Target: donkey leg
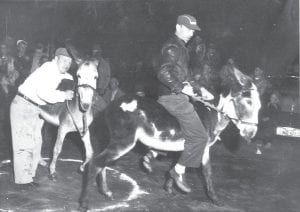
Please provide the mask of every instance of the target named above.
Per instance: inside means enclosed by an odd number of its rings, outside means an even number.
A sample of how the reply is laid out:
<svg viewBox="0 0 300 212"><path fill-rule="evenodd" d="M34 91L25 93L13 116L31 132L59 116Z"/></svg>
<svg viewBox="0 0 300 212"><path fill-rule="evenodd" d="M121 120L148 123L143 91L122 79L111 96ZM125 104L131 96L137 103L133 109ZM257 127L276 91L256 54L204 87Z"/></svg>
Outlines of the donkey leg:
<svg viewBox="0 0 300 212"><path fill-rule="evenodd" d="M97 156L95 158L95 165L101 169L101 176L97 179L99 179L98 183L100 187L99 189L102 194L103 194L110 199L112 199L112 193L109 189L107 184L106 177L105 167L112 163L114 161L118 159L126 154L131 150L133 149L136 143L136 140L134 139L134 135L131 135L124 138L122 138L112 139L112 141L104 151Z"/></svg>
<svg viewBox="0 0 300 212"><path fill-rule="evenodd" d="M204 178L205 184L205 190L208 197L214 204L219 205L219 200L216 194L213 186L212 177L212 172L209 155L210 148L209 144L207 144L204 150L203 156L202 159L202 173Z"/></svg>
<svg viewBox="0 0 300 212"><path fill-rule="evenodd" d="M79 201L79 211L82 212L87 212L89 208L89 196L91 189L92 191L93 184L93 180L95 180L97 175L97 173L93 163L93 159L91 159L86 165L83 174L82 187L80 196Z"/></svg>
<svg viewBox="0 0 300 212"><path fill-rule="evenodd" d="M51 163L49 167L50 171L49 178L54 181L57 179L56 168L56 164L57 160L62 148L65 136L67 133L67 132L62 125L58 130L57 137L53 151L53 157Z"/></svg>
<svg viewBox="0 0 300 212"><path fill-rule="evenodd" d="M164 187L166 191L170 194L174 193L173 192L173 187L174 179L170 177L169 177L166 182Z"/></svg>
<svg viewBox="0 0 300 212"><path fill-rule="evenodd" d="M153 170L151 165L151 161L155 159L158 155L158 152L154 150L150 149L146 155L144 155L144 157L142 159L141 164L143 168L148 172L146 173L151 173Z"/></svg>
<svg viewBox="0 0 300 212"><path fill-rule="evenodd" d="M100 170L100 175L98 175L97 181L98 179L99 192L103 194L104 196L110 200L113 200L113 197L112 192L108 187L106 175L106 169L104 166L104 168Z"/></svg>
<svg viewBox="0 0 300 212"><path fill-rule="evenodd" d="M90 137L90 133L89 130L88 130L85 135L81 138L84 144L85 148L85 159L84 163L80 166L80 171L83 172L84 170L85 165L90 161L93 156L93 149L91 143Z"/></svg>

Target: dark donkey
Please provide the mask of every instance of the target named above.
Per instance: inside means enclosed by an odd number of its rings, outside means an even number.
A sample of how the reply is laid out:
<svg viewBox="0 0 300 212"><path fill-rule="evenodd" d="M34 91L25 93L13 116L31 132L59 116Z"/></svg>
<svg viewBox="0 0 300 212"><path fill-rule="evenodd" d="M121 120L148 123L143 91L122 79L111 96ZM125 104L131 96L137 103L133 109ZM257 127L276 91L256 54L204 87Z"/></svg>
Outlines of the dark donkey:
<svg viewBox="0 0 300 212"><path fill-rule="evenodd" d="M97 65L98 65L97 61L91 60L86 60L80 64L76 74L77 79L77 83L75 91L75 95L73 99L69 101L63 103L59 103L49 107L44 105L42 114L40 114L44 120L58 127L57 139L56 140L53 152L53 157L50 166L50 179L55 180L57 176L56 173L56 162L62 147L64 139L67 133L75 131L78 131L84 144L86 153L85 156L85 160L80 169L83 170L85 165L92 158L93 154L93 150L91 145L89 127L93 120L93 116L92 105L95 91L96 87L96 83L98 76Z"/></svg>
<svg viewBox="0 0 300 212"><path fill-rule="evenodd" d="M112 194L107 185L105 167L109 165L113 162L133 149L138 140L145 145L152 149L164 151L183 151L184 147L184 140L177 120L172 116L159 104L154 100L138 97L126 96L109 105L106 112L106 121L110 131L110 141L106 149L91 160L86 166L84 172L82 190L80 200L80 209L84 211L88 210L88 192L93 184L91 180L99 179L100 191L106 196L112 199ZM207 195L213 202L217 202L217 197L214 190L212 182L212 174L209 155L210 148L218 139L220 134L227 126L230 121L234 123L240 131L240 135L248 140L254 137L257 131L258 113L261 105L257 89L250 78L243 74L236 68L230 65L226 65L223 70L226 73L221 81L226 87L221 94L217 106L210 106L216 110L208 116L212 120L216 120L210 122L210 126L206 126L208 130L210 137L206 144L202 158L202 170L205 180ZM169 191L172 189L173 180L169 179L166 184Z"/></svg>

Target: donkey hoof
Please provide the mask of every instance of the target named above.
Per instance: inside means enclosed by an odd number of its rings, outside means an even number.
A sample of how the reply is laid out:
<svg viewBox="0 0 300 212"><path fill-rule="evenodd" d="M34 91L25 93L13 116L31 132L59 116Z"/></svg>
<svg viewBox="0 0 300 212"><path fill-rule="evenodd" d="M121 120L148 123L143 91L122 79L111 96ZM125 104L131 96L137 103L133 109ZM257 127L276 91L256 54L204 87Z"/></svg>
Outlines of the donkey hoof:
<svg viewBox="0 0 300 212"><path fill-rule="evenodd" d="M165 190L166 190L168 194L173 194L173 188L171 187L166 187Z"/></svg>
<svg viewBox="0 0 300 212"><path fill-rule="evenodd" d="M219 199L216 195L211 195L210 194L209 199L211 202L213 204L217 206L222 206L222 204Z"/></svg>
<svg viewBox="0 0 300 212"><path fill-rule="evenodd" d="M50 180L55 181L53 182L57 181L57 177L58 178L56 173L51 173L53 174L49 174L49 176L48 176Z"/></svg>
<svg viewBox="0 0 300 212"><path fill-rule="evenodd" d="M104 193L105 198L109 200L114 200L114 199L113 195L111 191L108 191Z"/></svg>
<svg viewBox="0 0 300 212"><path fill-rule="evenodd" d="M82 165L80 165L77 170L78 173L80 174L84 172L84 166Z"/></svg>
<svg viewBox="0 0 300 212"><path fill-rule="evenodd" d="M80 204L79 208L78 209L79 212L87 212L89 209L87 204Z"/></svg>
<svg viewBox="0 0 300 212"><path fill-rule="evenodd" d="M224 204L218 199L216 199L212 201L212 205L213 204L219 207L224 206Z"/></svg>
<svg viewBox="0 0 300 212"><path fill-rule="evenodd" d="M152 167L151 167L150 163L146 162L147 161L142 161L142 166L146 171L148 173L152 173L153 171Z"/></svg>
<svg viewBox="0 0 300 212"><path fill-rule="evenodd" d="M79 170L80 172L84 172L84 168L85 166L84 165L80 165Z"/></svg>
<svg viewBox="0 0 300 212"><path fill-rule="evenodd" d="M166 181L168 182L166 182L164 187L167 192L167 193L172 194L173 192L173 179L171 178Z"/></svg>

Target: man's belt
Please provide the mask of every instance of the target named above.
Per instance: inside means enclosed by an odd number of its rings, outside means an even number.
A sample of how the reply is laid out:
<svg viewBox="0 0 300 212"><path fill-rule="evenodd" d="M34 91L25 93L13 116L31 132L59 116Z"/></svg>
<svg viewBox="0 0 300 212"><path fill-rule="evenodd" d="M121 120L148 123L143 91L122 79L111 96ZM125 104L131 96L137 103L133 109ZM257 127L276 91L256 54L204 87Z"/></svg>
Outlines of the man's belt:
<svg viewBox="0 0 300 212"><path fill-rule="evenodd" d="M19 92L18 93L17 95L21 96L23 98L27 101L38 107L40 107L40 105L36 103L29 98L25 95Z"/></svg>

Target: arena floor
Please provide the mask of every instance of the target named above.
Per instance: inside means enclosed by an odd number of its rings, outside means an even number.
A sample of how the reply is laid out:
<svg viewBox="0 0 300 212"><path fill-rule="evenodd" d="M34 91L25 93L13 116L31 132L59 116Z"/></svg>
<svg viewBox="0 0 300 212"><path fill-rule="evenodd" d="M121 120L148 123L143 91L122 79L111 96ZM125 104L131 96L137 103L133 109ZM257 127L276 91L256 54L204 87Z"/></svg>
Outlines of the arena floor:
<svg viewBox="0 0 300 212"><path fill-rule="evenodd" d="M271 148L261 149L262 154L256 154L256 146L242 141L238 150L233 153L224 148L223 144L217 143L212 149L211 154L213 170L213 178L216 191L224 206L218 207L210 204L204 193L201 179L195 170L189 170L187 174L188 181L194 190L189 194L183 194L177 191L171 195L162 188L165 180L165 174L172 162L171 157L164 157L154 162L154 170L153 174L147 174L140 169L139 165L142 149L139 145L135 150L116 162L107 172L109 185L114 194L114 200L107 200L97 192L96 188L92 191L91 206L91 211L170 211L174 212L191 211L223 211L272 212L295 212L300 211L300 165L300 142L293 138L281 137L274 137ZM61 159L57 164L58 180L54 182L48 179L48 168L39 166L37 174L37 181L40 185L39 187L23 190L15 186L12 182L12 170L10 160L9 141L5 133L1 133L0 152L0 212L9 211L77 211L81 184L81 175L77 172L82 155L80 148L80 143L76 135L69 136L63 148ZM53 139L47 138L43 146L43 157L49 158ZM47 132L48 138L55 134L55 129L50 128ZM7 132L5 122L1 122L2 132Z"/></svg>

